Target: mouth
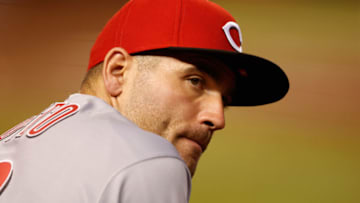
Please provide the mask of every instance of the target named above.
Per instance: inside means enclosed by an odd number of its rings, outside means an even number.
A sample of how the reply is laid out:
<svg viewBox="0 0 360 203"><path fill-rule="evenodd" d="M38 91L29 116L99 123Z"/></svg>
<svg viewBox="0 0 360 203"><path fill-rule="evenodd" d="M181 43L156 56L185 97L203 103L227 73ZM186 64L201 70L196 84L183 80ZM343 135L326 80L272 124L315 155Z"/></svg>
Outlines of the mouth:
<svg viewBox="0 0 360 203"><path fill-rule="evenodd" d="M194 139L186 138L188 140L194 144L196 146L194 147L200 148L198 149L202 152L200 153L203 153L206 147L205 148L202 144L195 140Z"/></svg>
<svg viewBox="0 0 360 203"><path fill-rule="evenodd" d="M204 143L196 142L201 146L203 153L205 151L208 145L208 141L207 141Z"/></svg>
<svg viewBox="0 0 360 203"><path fill-rule="evenodd" d="M209 142L209 141L206 136L201 136L202 138L200 139L199 137L198 139L191 137L185 136L181 136L184 138L190 141L200 149L201 149L202 154L206 149Z"/></svg>

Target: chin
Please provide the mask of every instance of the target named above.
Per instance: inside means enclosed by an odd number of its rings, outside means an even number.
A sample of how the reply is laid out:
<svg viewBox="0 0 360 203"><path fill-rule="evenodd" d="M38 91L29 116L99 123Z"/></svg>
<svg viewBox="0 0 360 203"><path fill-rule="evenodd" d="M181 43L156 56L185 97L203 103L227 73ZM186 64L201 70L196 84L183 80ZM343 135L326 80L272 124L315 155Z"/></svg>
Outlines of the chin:
<svg viewBox="0 0 360 203"><path fill-rule="evenodd" d="M195 142L191 140L184 137L180 137L182 138L177 139L173 144L179 153L180 156L184 161L188 167L190 172L193 177L199 160L203 152L200 146Z"/></svg>
<svg viewBox="0 0 360 203"><path fill-rule="evenodd" d="M198 159L194 159L193 157L185 156L184 157L180 151L180 155L186 164L187 165L192 177L194 176L197 166L198 162Z"/></svg>

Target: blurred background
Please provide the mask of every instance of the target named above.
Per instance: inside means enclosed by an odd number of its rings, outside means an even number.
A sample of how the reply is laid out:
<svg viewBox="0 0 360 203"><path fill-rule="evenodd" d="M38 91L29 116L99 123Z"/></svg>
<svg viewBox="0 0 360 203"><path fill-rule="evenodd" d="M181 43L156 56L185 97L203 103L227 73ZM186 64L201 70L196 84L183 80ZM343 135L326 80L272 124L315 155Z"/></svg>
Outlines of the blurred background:
<svg viewBox="0 0 360 203"><path fill-rule="evenodd" d="M360 1L290 0L217 0L215 1L234 15L242 30L244 43L243 48L245 53L252 53L270 59L282 67L290 79L290 90L287 96L277 103L256 107L229 107L226 112L227 126L223 131L216 133L211 144L203 156L193 181L191 203L203 202L290 203L356 203L360 202L360 55ZM28 117L40 112L52 102L65 100L69 94L77 91L86 69L90 49L100 31L108 19L123 5L125 1L105 0L99 1L71 0L0 0L0 134Z"/></svg>

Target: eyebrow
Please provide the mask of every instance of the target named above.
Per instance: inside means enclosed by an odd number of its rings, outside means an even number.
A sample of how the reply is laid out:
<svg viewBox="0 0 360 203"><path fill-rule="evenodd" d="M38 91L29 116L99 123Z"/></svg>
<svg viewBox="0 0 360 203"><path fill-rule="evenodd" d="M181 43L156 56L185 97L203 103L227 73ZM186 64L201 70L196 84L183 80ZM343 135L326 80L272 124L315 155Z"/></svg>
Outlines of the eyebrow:
<svg viewBox="0 0 360 203"><path fill-rule="evenodd" d="M197 72L195 71L204 72L202 71L198 68L195 66L185 66L183 70L181 70L182 72L186 73ZM205 71L204 73L206 73Z"/></svg>

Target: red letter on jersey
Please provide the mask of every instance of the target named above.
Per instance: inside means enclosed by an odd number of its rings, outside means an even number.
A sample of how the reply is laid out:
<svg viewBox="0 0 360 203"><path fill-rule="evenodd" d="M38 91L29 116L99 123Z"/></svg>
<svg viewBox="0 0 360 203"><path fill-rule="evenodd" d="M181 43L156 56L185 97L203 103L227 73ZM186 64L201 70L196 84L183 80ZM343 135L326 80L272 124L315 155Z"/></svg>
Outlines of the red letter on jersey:
<svg viewBox="0 0 360 203"><path fill-rule="evenodd" d="M45 117L45 119L38 123L28 131L27 136L30 137L34 137L39 135L58 122L74 114L78 111L79 107L79 105L75 104L68 104L66 105L65 105L54 113L50 114L49 115Z"/></svg>
<svg viewBox="0 0 360 203"><path fill-rule="evenodd" d="M13 168L13 166L12 161L6 160L1 160L0 163L0 192L1 192L9 180L11 176Z"/></svg>

